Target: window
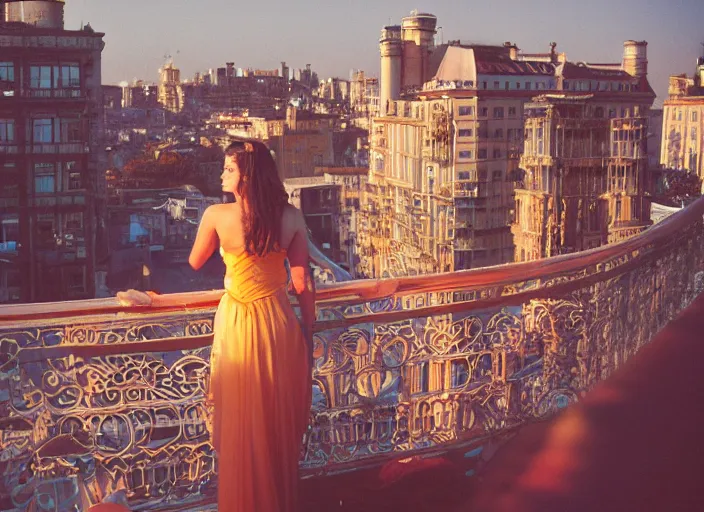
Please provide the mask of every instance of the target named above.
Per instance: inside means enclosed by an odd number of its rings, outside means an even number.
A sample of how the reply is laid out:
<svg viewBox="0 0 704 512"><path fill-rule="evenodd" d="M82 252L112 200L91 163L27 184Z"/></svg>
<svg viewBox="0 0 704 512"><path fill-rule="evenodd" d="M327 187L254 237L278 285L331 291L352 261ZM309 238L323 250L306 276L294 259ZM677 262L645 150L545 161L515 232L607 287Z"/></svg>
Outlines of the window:
<svg viewBox="0 0 704 512"><path fill-rule="evenodd" d="M14 142L15 138L14 127L15 124L13 119L0 119L0 143L10 143Z"/></svg>
<svg viewBox="0 0 704 512"><path fill-rule="evenodd" d="M499 149L494 149L493 152L493 158L501 158L501 150Z"/></svg>
<svg viewBox="0 0 704 512"><path fill-rule="evenodd" d="M482 107L480 111L480 116L485 117L489 116L488 115L488 107Z"/></svg>
<svg viewBox="0 0 704 512"><path fill-rule="evenodd" d="M497 139L503 139L504 137L504 133L502 128L499 128L495 130L494 134L494 138Z"/></svg>
<svg viewBox="0 0 704 512"><path fill-rule="evenodd" d="M65 190L80 190L84 188L83 183L83 178L82 173L78 170L77 163L74 161L64 163L64 176L66 176Z"/></svg>
<svg viewBox="0 0 704 512"><path fill-rule="evenodd" d="M80 120L72 118L33 119L33 143L66 143L81 142Z"/></svg>
<svg viewBox="0 0 704 512"><path fill-rule="evenodd" d="M691 127L691 129L690 138L693 140L691 141L696 141L697 139L697 128L695 127Z"/></svg>
<svg viewBox="0 0 704 512"><path fill-rule="evenodd" d="M461 137L472 137L473 135L473 130L471 129L460 129L458 132L458 136Z"/></svg>
<svg viewBox="0 0 704 512"><path fill-rule="evenodd" d="M55 121L58 127L60 136L59 141L63 143L81 142L80 125L80 121L77 119L56 119ZM322 165L322 155L314 155L314 161L315 165ZM320 156L320 164L315 163L318 156Z"/></svg>
<svg viewBox="0 0 704 512"><path fill-rule="evenodd" d="M498 81L494 81L493 84L493 88L495 89L499 89L500 87L500 82Z"/></svg>
<svg viewBox="0 0 704 512"><path fill-rule="evenodd" d="M460 106L459 109L459 115L462 116L470 116L474 114L474 110L473 106Z"/></svg>
<svg viewBox="0 0 704 512"><path fill-rule="evenodd" d="M677 111L677 119L678 121L682 121L682 111L683 110L679 109Z"/></svg>
<svg viewBox="0 0 704 512"><path fill-rule="evenodd" d="M484 81L482 83L482 89L486 90L487 88L487 83L488 82Z"/></svg>
<svg viewBox="0 0 704 512"><path fill-rule="evenodd" d="M18 252L19 236L19 214L5 214L0 216L0 253L7 252Z"/></svg>
<svg viewBox="0 0 704 512"><path fill-rule="evenodd" d="M51 66L30 66L30 87L34 89L50 89L52 86L52 70Z"/></svg>
<svg viewBox="0 0 704 512"><path fill-rule="evenodd" d="M691 114L691 121L693 122L697 122L697 111L692 111Z"/></svg>
<svg viewBox="0 0 704 512"><path fill-rule="evenodd" d="M62 64L59 69L60 75L58 79L58 86L61 88L76 88L80 87L80 73L78 64ZM56 72L57 68L56 66L54 71ZM55 83L57 80L55 76Z"/></svg>
<svg viewBox="0 0 704 512"><path fill-rule="evenodd" d="M36 163L34 170L34 192L38 194L56 193L56 185L55 166L51 163Z"/></svg>
<svg viewBox="0 0 704 512"><path fill-rule="evenodd" d="M516 82L515 85L517 90L520 90L521 86L520 82Z"/></svg>
<svg viewBox="0 0 704 512"><path fill-rule="evenodd" d="M14 200L14 204L18 204L19 196L19 185L18 181L19 177L15 163L11 162L7 162L0 166L0 182L2 185L0 188L0 198L10 199Z"/></svg>
<svg viewBox="0 0 704 512"><path fill-rule="evenodd" d="M502 171L500 170L496 170L492 172L492 181L500 181L502 177Z"/></svg>
<svg viewBox="0 0 704 512"><path fill-rule="evenodd" d="M508 107L508 116L511 117L515 117L517 113L516 107Z"/></svg>
<svg viewBox="0 0 704 512"><path fill-rule="evenodd" d="M54 214L37 214L35 227L33 234L39 247L53 247L57 244L55 238L56 232L55 218Z"/></svg>
<svg viewBox="0 0 704 512"><path fill-rule="evenodd" d="M478 158L481 159L486 159L487 157L487 149L479 149L478 152Z"/></svg>
<svg viewBox="0 0 704 512"><path fill-rule="evenodd" d="M472 159L473 157L473 152L470 150L461 150L463 151L459 151L459 158L462 159Z"/></svg>
<svg viewBox="0 0 704 512"><path fill-rule="evenodd" d="M0 62L0 81L14 82L15 79L14 74L14 62Z"/></svg>
<svg viewBox="0 0 704 512"><path fill-rule="evenodd" d="M52 66L48 65L36 65L30 67L30 87L33 89L49 89L76 88L80 88L80 66L76 63L64 63L64 64Z"/></svg>
<svg viewBox="0 0 704 512"><path fill-rule="evenodd" d="M525 89L527 90L531 90L532 86L531 82L525 82Z"/></svg>
<svg viewBox="0 0 704 512"><path fill-rule="evenodd" d="M33 119L33 141L36 143L52 143L54 139L53 138L53 119Z"/></svg>
<svg viewBox="0 0 704 512"><path fill-rule="evenodd" d="M564 81L563 82L563 89L565 90L569 90L570 82L566 80Z"/></svg>
<svg viewBox="0 0 704 512"><path fill-rule="evenodd" d="M71 212L63 215L63 221L64 219L63 227L65 231L70 231L79 230L83 229L83 212Z"/></svg>
<svg viewBox="0 0 704 512"><path fill-rule="evenodd" d="M504 117L504 108L502 107L495 107L493 110L493 116L494 118L498 118L500 119Z"/></svg>
<svg viewBox="0 0 704 512"><path fill-rule="evenodd" d="M616 116L616 109L614 108L610 108L609 111L609 118L615 118Z"/></svg>
<svg viewBox="0 0 704 512"><path fill-rule="evenodd" d="M461 171L460 173L459 171L458 178L460 180L469 180L470 178L470 173L467 171Z"/></svg>
<svg viewBox="0 0 704 512"><path fill-rule="evenodd" d="M509 81L505 81L505 90L509 90L510 88L510 83Z"/></svg>

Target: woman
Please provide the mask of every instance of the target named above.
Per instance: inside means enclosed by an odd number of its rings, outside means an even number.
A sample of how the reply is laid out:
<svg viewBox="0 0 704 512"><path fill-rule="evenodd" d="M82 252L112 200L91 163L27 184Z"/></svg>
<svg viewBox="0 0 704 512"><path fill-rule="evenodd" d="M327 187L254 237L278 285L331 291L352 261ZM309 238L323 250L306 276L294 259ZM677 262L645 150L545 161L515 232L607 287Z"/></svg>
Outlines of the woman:
<svg viewBox="0 0 704 512"><path fill-rule="evenodd" d="M222 176L222 191L234 194L236 202L211 206L204 213L189 260L194 269L200 269L218 247L226 266L225 285L226 293L221 300L215 318L208 403L213 413L211 431L213 444L218 454L218 511L267 512L292 511L297 509L298 466L303 436L308 423L311 401L311 362L315 291L308 264L307 231L301 212L290 205L271 154L263 143L252 141L233 142L226 150ZM298 296L302 317L302 328L287 298L288 277L284 262L288 257L293 288Z"/></svg>

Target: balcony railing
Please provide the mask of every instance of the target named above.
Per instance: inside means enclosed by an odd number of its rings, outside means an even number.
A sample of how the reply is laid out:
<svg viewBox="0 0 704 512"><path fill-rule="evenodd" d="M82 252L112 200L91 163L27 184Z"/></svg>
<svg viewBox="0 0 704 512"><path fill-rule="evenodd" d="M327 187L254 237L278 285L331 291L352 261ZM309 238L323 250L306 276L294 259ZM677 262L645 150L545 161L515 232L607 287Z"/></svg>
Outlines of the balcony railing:
<svg viewBox="0 0 704 512"><path fill-rule="evenodd" d="M90 148L87 144L81 142L69 143L48 143L36 142L32 145L26 145L26 152L30 154L77 154L88 153Z"/></svg>
<svg viewBox="0 0 704 512"><path fill-rule="evenodd" d="M85 92L79 88L58 88L52 89L48 88L28 89L24 90L22 95L27 98L56 99L76 99L85 97Z"/></svg>
<svg viewBox="0 0 704 512"><path fill-rule="evenodd" d="M420 277L339 283L319 289L315 345L314 397L310 426L302 449L301 468L305 476L375 465L392 458L481 443L567 406L629 358L698 294L704 282L704 198L655 226L621 243L540 261ZM214 493L216 464L205 426L203 395L207 381L213 314L222 290L163 296L158 307L123 307L113 299L4 307L0 312L0 436L4 469L0 482L0 504L24 510L32 501L51 498L60 510L81 509L122 488L133 506L146 511L190 502L197 511Z"/></svg>

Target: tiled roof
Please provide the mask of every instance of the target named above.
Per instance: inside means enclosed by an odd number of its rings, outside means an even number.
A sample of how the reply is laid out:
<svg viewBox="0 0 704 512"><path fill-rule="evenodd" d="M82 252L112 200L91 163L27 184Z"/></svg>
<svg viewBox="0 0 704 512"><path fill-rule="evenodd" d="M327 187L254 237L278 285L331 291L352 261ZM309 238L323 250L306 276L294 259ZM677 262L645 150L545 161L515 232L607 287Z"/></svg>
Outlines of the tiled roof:
<svg viewBox="0 0 704 512"><path fill-rule="evenodd" d="M557 74L567 79L581 79L604 80L612 80L633 81L634 77L630 75L622 69L594 67L587 64L567 62L557 67Z"/></svg>

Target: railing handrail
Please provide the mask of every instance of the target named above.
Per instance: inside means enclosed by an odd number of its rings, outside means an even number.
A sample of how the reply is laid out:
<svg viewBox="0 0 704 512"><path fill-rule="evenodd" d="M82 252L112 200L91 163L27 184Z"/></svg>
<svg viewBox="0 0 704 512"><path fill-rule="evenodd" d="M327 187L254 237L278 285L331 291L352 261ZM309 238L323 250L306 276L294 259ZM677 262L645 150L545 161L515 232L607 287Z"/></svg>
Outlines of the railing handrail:
<svg viewBox="0 0 704 512"><path fill-rule="evenodd" d="M331 305L337 302L352 303L379 300L394 295L405 295L441 291L469 290L527 281L538 278L547 278L575 271L594 264L627 255L653 244L668 239L672 234L701 219L704 215L704 196L686 207L639 234L623 241L580 252L556 256L537 261L517 263L439 274L395 278L358 280L319 286L317 293L317 303ZM212 290L161 295L153 306L124 306L114 297L102 299L26 304L13 304L0 307L0 322L12 322L44 318L58 319L63 317L97 315L120 313L151 313L216 307L225 290Z"/></svg>

